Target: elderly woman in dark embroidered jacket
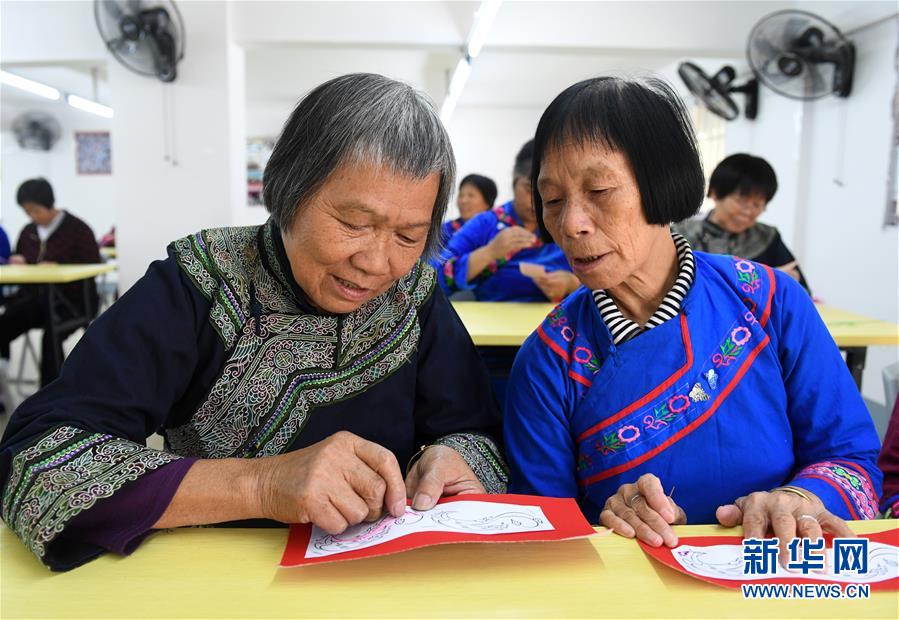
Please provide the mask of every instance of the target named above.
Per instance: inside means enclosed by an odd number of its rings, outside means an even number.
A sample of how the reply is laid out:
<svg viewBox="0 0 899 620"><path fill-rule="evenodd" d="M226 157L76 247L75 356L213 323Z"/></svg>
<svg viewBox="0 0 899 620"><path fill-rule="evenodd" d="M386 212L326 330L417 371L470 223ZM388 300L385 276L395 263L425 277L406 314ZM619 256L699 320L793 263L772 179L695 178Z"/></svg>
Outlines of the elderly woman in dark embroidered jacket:
<svg viewBox="0 0 899 620"><path fill-rule="evenodd" d="M311 522L334 534L385 512L401 515L408 495L416 508L429 509L441 495L504 490L507 475L490 434L498 425L498 415L484 370L462 325L436 284L433 270L419 259L434 254L455 172L451 144L430 103L412 88L378 75L358 74L334 79L311 92L290 116L265 172L264 197L272 218L263 226L206 230L171 243L167 260L152 264L147 274L90 328L65 365L60 379L25 402L11 419L0 448L4 522L51 568L65 570L110 550L129 554L153 529L260 518L288 523ZM146 449L145 438L158 430L166 439L166 451ZM399 465L413 461L404 478Z"/></svg>

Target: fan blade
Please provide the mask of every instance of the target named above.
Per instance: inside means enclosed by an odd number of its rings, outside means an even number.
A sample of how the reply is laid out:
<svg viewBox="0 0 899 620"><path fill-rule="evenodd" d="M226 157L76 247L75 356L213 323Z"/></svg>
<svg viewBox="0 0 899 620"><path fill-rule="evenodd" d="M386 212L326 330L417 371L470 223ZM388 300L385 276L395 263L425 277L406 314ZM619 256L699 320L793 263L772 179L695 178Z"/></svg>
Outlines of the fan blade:
<svg viewBox="0 0 899 620"><path fill-rule="evenodd" d="M106 42L107 48L111 51L119 51L126 42L126 40L122 37L117 37Z"/></svg>
<svg viewBox="0 0 899 620"><path fill-rule="evenodd" d="M782 27L783 49L792 49L801 35L809 27L809 20L804 17L799 17L791 16Z"/></svg>
<svg viewBox="0 0 899 620"><path fill-rule="evenodd" d="M125 12L116 0L102 0L101 3L106 12L116 23L124 17Z"/></svg>
<svg viewBox="0 0 899 620"><path fill-rule="evenodd" d="M771 42L767 37L759 35L752 40L752 44L755 52L759 55L765 57L775 58L783 52L783 49Z"/></svg>

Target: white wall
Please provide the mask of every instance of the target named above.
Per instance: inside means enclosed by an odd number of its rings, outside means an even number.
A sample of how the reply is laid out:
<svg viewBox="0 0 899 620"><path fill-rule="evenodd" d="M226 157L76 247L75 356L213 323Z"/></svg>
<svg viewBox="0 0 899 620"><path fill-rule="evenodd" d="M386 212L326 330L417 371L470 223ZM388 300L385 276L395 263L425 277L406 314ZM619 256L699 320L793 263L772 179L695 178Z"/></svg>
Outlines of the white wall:
<svg viewBox="0 0 899 620"><path fill-rule="evenodd" d="M490 177L496 182L498 190L497 205L512 199L512 171L515 156L526 141L532 138L543 109L532 107L513 108L481 106L460 106L455 111L447 127L455 152L459 180L467 174L476 173ZM458 217L458 211L454 202L450 205L449 216Z"/></svg>
<svg viewBox="0 0 899 620"><path fill-rule="evenodd" d="M739 120L728 124L727 152L749 152L769 159L778 174L780 189L761 219L778 227L785 241L800 261L815 295L825 303L894 323L899 322L899 229L883 229L890 136L892 125L891 107L896 81L894 65L899 36L899 22L895 18L856 30L895 11L895 5L868 2L854 4L850 12L844 3L816 3L802 7L827 17L844 30L854 29L848 36L857 47L856 70L852 94L846 99L830 97L805 103L785 98L762 86L760 92L759 118L755 121ZM869 399L884 403L881 368L899 359L897 347L871 347L869 351L862 392Z"/></svg>
<svg viewBox="0 0 899 620"><path fill-rule="evenodd" d="M93 10L93 2L88 0L46 1L20 0L16 1L4 0L0 6L0 51L3 63L28 63L39 62L46 64L101 60L106 57L105 47L96 27Z"/></svg>
<svg viewBox="0 0 899 620"><path fill-rule="evenodd" d="M0 139L0 221L14 245L22 228L30 221L16 202L16 190L24 180L40 176L45 178L53 185L57 207L69 210L90 225L97 237L106 233L115 222L112 175L77 175L74 133L78 131L110 131L109 120L69 108L63 104L49 102L23 105L4 103L2 111L3 129ZM9 129L10 123L20 112L38 110L50 114L59 121L62 128L61 138L50 151L22 150Z"/></svg>
<svg viewBox="0 0 899 620"><path fill-rule="evenodd" d="M190 37L185 60L178 65L178 79L171 84L135 74L115 63L110 64L110 88L116 113L112 126L115 178L115 199L120 206L117 233L121 289L126 289L144 273L149 262L165 256L165 248L170 241L201 229L228 225L232 222L234 189L230 110L234 94L231 89L232 74L229 70L228 9L226 4L218 2L185 2L179 6Z"/></svg>
<svg viewBox="0 0 899 620"><path fill-rule="evenodd" d="M899 228L882 228L886 198L886 184L892 123L891 108L896 81L895 62L899 32L899 20L894 19L851 35L857 47L856 75L852 95L846 100L831 98L806 104L805 113L802 203L807 214L797 240L803 249L804 268L816 293L830 304L899 324ZM899 350L895 347L874 347L870 349L864 381L864 395L882 403L884 399L880 372L883 366L899 360Z"/></svg>

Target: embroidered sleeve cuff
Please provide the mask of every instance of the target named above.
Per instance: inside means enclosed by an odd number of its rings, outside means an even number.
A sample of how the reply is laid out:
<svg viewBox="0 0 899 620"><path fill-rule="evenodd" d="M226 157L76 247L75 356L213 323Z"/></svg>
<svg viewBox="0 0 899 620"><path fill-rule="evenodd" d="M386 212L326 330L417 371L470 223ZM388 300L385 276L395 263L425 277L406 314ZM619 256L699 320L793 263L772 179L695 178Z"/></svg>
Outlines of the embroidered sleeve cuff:
<svg viewBox="0 0 899 620"><path fill-rule="evenodd" d="M826 461L809 465L800 471L789 484L808 490L816 495L830 512L845 519L857 520L875 518L878 512L877 495L867 475L857 469L841 462Z"/></svg>
<svg viewBox="0 0 899 620"><path fill-rule="evenodd" d="M475 474L488 493L493 494L505 493L508 482L508 469L495 443L488 436L472 433L455 433L437 439L434 444L447 446L459 453Z"/></svg>
<svg viewBox="0 0 899 620"><path fill-rule="evenodd" d="M445 263L440 270L442 280L447 291L451 294L458 291L471 290L474 286L475 282L468 283L468 255L449 258Z"/></svg>
<svg viewBox="0 0 899 620"><path fill-rule="evenodd" d="M47 546L62 533L67 524L80 513L94 506L98 500L110 497L125 485L164 465L180 458L175 455L147 448L143 445L124 439L71 427L61 427L51 431L15 455L3 496L2 517L5 522L40 560L46 562Z"/></svg>

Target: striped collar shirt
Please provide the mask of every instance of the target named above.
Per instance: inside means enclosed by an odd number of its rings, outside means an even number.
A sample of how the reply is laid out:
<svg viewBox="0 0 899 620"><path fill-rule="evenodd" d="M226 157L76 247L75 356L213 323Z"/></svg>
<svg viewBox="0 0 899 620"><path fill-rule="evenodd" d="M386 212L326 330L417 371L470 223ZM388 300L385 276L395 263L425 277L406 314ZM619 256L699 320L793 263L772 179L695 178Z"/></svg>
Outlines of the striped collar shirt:
<svg viewBox="0 0 899 620"><path fill-rule="evenodd" d="M612 298L603 290L593 290L592 294L603 321L609 329L615 345L619 345L677 316L680 310L681 305L693 282L695 274L695 263L692 251L686 239L678 233L671 233L675 244L679 265L679 271L674 283L644 327L624 316Z"/></svg>

